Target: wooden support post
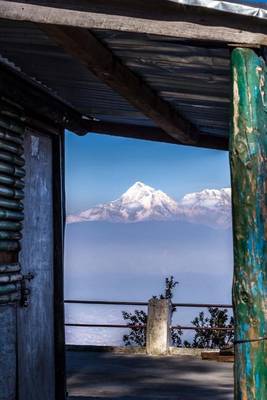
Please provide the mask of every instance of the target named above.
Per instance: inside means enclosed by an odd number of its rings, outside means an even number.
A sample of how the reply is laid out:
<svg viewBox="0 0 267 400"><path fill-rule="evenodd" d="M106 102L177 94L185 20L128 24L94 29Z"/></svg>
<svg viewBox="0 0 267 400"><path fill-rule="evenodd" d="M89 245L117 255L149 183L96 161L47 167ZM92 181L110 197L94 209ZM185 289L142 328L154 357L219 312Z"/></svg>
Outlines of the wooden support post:
<svg viewBox="0 0 267 400"><path fill-rule="evenodd" d="M266 174L267 136L267 109L265 105L267 84L265 83L266 77L266 66L264 60L251 49L236 48L232 53L233 101L233 110L232 131L230 141L230 155L232 188L234 251L234 266L233 297L235 321L235 400L267 400L267 394L267 264L266 255L267 221L266 190L267 178Z"/></svg>

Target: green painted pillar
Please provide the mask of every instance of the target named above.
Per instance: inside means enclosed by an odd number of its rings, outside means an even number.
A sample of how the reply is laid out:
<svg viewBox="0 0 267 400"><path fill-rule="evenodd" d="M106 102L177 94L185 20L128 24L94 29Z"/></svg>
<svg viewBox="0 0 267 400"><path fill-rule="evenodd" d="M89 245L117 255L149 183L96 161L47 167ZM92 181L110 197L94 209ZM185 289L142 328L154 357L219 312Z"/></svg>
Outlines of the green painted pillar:
<svg viewBox="0 0 267 400"><path fill-rule="evenodd" d="M234 306L235 326L235 400L267 400L267 269L266 250L267 228L267 176L266 172L267 150L267 109L265 105L267 101L266 64L252 49L236 48L232 53L232 71L233 93L232 124L230 143L230 156L232 187L234 254L233 302Z"/></svg>

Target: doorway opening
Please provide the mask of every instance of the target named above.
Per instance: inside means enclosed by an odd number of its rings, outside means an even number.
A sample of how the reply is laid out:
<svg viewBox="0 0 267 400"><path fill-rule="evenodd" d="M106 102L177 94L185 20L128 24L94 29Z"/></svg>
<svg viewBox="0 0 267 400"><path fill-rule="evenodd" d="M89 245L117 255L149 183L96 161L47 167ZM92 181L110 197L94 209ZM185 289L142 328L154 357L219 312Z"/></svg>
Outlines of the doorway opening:
<svg viewBox="0 0 267 400"><path fill-rule="evenodd" d="M145 398L152 393L156 396L160 385L161 395L171 399L181 390L184 399L190 399L192 383L202 399L208 396L230 398L232 393L232 366L228 364L218 365L217 369L197 358L192 358L193 352L199 357L201 352L208 347L218 348L231 343L231 305L232 263L231 196L228 156L225 152L92 134L82 138L66 133L66 170L67 216L65 247L65 298L68 387L69 394L75 396L82 395L91 398ZM166 359L161 357L152 359L146 355L146 340L147 304L153 296L164 297L166 280L170 281L179 282L173 287L171 333L171 346L173 353L165 367ZM186 379L186 384L182 383L186 376L191 376L189 370L197 376L196 380ZM218 385L218 377L222 372L225 378ZM182 357L187 357L188 369L183 368L185 361ZM206 385L201 380L204 373Z"/></svg>

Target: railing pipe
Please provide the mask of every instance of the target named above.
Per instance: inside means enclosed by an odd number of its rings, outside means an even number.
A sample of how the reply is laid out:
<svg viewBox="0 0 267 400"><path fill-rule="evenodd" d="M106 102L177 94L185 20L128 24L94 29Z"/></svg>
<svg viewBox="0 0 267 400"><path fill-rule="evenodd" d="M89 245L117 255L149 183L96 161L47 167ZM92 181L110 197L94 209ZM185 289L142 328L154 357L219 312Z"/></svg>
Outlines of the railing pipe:
<svg viewBox="0 0 267 400"><path fill-rule="evenodd" d="M101 301L95 300L97 301L85 300L65 300L64 303L69 304L83 304L102 305L130 305L143 306L147 306L148 304L148 302L141 302L135 301L131 302L127 301Z"/></svg>
<svg viewBox="0 0 267 400"><path fill-rule="evenodd" d="M140 306L147 306L149 302L131 301L122 301L88 300L68 300L70 299L64 301L65 304L75 304L98 305L117 305ZM65 323L65 326L72 327L77 327L100 328L125 328L142 329L147 326L143 324L101 324L79 323ZM180 330L209 331L227 331L229 332L234 330L234 327L204 327L184 326L178 325L176 326L171 326L171 330L175 330L182 329ZM232 308L232 305L226 304L218 304L202 303L204 304L196 303L173 303L172 305L175 307L201 308Z"/></svg>
<svg viewBox="0 0 267 400"><path fill-rule="evenodd" d="M138 329L138 328L142 329L146 327L146 325L142 324L98 324L76 323L65 323L65 326L74 327L80 327L101 328L133 328ZM216 331L233 331L235 327L203 327L183 326L172 326L171 329L176 330L176 329L187 330L194 330L211 331L209 330Z"/></svg>
<svg viewBox="0 0 267 400"><path fill-rule="evenodd" d="M63 302L66 304L78 304L99 305L126 305L147 306L149 302L131 301L113 301L91 300L70 300L68 299ZM226 304L216 304L202 303L204 304L196 303L172 303L174 307L180 307L201 308L208 308L212 307L217 308L232 308L232 305Z"/></svg>
<svg viewBox="0 0 267 400"><path fill-rule="evenodd" d="M83 327L102 328L145 328L146 325L138 324L95 324L77 323L65 323L65 326L79 327Z"/></svg>

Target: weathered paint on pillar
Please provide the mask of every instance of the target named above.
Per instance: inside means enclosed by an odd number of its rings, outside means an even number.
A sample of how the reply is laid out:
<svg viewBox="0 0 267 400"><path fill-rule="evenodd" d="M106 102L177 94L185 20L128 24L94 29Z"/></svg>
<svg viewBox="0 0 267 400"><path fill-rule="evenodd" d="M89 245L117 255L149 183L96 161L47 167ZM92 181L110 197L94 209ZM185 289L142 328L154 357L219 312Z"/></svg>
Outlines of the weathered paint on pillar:
<svg viewBox="0 0 267 400"><path fill-rule="evenodd" d="M267 232L266 193L267 126L266 89L266 68L264 60L256 55L254 50L237 48L232 53L233 105L232 128L230 143L230 156L232 189L234 252L234 267L233 296L235 323L235 400L267 400L267 341L263 339L267 336L267 278L266 245Z"/></svg>

